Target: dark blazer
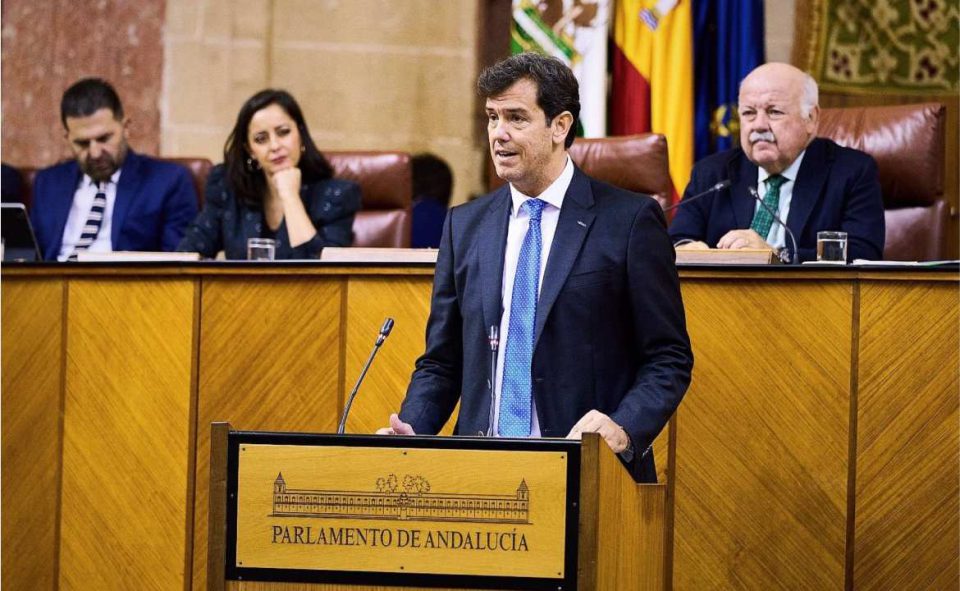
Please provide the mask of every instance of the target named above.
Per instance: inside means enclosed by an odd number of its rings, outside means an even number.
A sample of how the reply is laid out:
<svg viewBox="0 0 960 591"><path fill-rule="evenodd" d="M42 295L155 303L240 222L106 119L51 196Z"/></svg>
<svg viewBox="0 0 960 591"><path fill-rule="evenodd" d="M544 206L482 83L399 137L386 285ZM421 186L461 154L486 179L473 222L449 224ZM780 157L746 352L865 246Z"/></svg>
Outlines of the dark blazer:
<svg viewBox="0 0 960 591"><path fill-rule="evenodd" d="M856 150L842 147L828 139L816 138L807 148L799 170L786 223L796 236L801 261L816 260L816 233L825 230L840 230L848 233L848 258L882 259L885 230L883 204L876 163L869 155ZM683 198L700 193L721 180L730 179L732 184L730 188L680 206L670 227L670 236L675 242L684 239L703 241L712 247L730 230L750 228L756 204L747 187L756 186L758 167L747 159L743 151L738 148L706 157L695 165ZM791 246L788 237L786 247Z"/></svg>
<svg viewBox="0 0 960 591"><path fill-rule="evenodd" d="M637 452L630 468L636 480L656 481L652 454L643 454L676 409L687 388L693 364L673 251L657 201L593 180L577 169L565 196L544 276L537 312L533 364L533 389L542 436L563 438L582 416L593 408L605 413L626 430ZM445 223L436 266L425 353L419 358L399 414L418 433L437 434L460 400L456 434L475 435L487 431L491 398L487 377L490 370L488 327L500 324L503 263L511 200L508 184L491 194L451 210Z"/></svg>
<svg viewBox="0 0 960 591"><path fill-rule="evenodd" d="M130 150L124 159L118 184L111 223L111 237L113 249L117 251L173 251L181 239L185 227L196 215L198 201L189 171L185 167L140 155ZM34 184L31 220L45 260L56 260L62 244L62 237L77 186L82 176L79 166L75 160L53 166L38 172Z"/></svg>
<svg viewBox="0 0 960 591"><path fill-rule="evenodd" d="M201 213L187 229L177 251L199 252L203 257L213 257L222 249L228 259L247 259L247 238L270 236L277 240L275 259L301 259L317 257L324 246L350 246L352 242L352 228L354 217L361 204L361 193L358 185L350 181L331 179L313 183L302 183L300 195L308 214L317 231L314 238L294 248L290 246L285 219L273 236L266 232L262 208L252 208L237 198L229 187L225 173L225 167L221 164L211 170L205 190L205 204Z"/></svg>

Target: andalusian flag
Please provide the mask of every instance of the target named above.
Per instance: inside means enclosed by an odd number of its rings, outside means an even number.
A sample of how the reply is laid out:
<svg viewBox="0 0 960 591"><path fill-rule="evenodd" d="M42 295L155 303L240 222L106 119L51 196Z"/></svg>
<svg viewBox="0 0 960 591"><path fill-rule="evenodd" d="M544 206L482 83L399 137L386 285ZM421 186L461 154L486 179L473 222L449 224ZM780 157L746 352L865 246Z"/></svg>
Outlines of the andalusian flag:
<svg viewBox="0 0 960 591"><path fill-rule="evenodd" d="M513 0L513 20L511 28L511 49L514 54L529 51L557 57L572 69L579 82L581 106L580 120L584 137L603 137L606 133L606 95L608 27L610 10L610 0L598 0L594 2L533 2L529 0Z"/></svg>
<svg viewBox="0 0 960 591"><path fill-rule="evenodd" d="M693 54L691 0L619 0L614 18L613 81L611 112L611 131L614 136L648 132L661 133L667 137L671 174L675 193L685 190L693 164L694 118L693 97Z"/></svg>

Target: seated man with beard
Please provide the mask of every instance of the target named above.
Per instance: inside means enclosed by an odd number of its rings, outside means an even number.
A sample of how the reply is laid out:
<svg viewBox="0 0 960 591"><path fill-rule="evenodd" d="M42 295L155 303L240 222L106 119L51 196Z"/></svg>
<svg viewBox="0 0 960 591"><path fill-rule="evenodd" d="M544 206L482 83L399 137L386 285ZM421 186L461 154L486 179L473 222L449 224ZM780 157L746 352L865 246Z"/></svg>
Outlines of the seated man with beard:
<svg viewBox="0 0 960 591"><path fill-rule="evenodd" d="M709 156L695 165L684 197L696 195L725 180L730 180L730 186L688 203L682 202L668 231L677 248L767 248L778 252L787 247L792 250L784 230L750 193L751 187L790 229L796 237L800 261L816 260L817 232L828 230L848 232L848 259L882 259L885 234L884 213L877 167L872 157L860 151L842 147L830 140L816 137L819 119L818 90L816 83L809 75L788 64L770 63L758 67L742 81L739 94L740 147Z"/></svg>
<svg viewBox="0 0 960 591"><path fill-rule="evenodd" d="M109 83L101 79L91 78L78 81L65 92L61 102L61 120L65 129L65 137L76 159L40 171L36 176L30 217L45 260L76 260L79 251L103 252L114 251L173 251L182 237L185 227L197 214L197 196L187 168L140 155L129 149L127 143L129 119L125 115L118 95Z"/></svg>

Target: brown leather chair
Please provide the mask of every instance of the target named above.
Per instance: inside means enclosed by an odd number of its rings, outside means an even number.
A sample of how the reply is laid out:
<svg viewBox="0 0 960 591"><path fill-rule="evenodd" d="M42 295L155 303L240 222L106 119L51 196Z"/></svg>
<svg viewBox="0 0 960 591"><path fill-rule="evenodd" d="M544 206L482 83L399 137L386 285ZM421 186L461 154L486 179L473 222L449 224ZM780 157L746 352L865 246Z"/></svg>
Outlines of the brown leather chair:
<svg viewBox="0 0 960 591"><path fill-rule="evenodd" d="M193 181L198 200L198 206L202 209L204 203L206 180L213 166L212 162L206 158L194 157L166 157L159 160L161 160L178 164L184 166L190 171Z"/></svg>
<svg viewBox="0 0 960 591"><path fill-rule="evenodd" d="M669 169L666 137L659 134L648 133L635 135L588 139L576 138L569 151L572 160L589 176L627 190L652 195L664 208L670 204L673 190ZM489 176L491 191L505 183L497 177L490 161Z"/></svg>
<svg viewBox="0 0 960 591"><path fill-rule="evenodd" d="M333 168L335 177L355 181L360 185L362 196L362 206L354 221L354 246L367 247L409 247L411 234L412 174L411 156L407 153L387 151L325 151L324 154Z"/></svg>
<svg viewBox="0 0 960 591"><path fill-rule="evenodd" d="M943 104L928 103L904 105L822 109L818 135L829 138L844 146L858 149L871 155L877 161L884 203L886 228L884 258L890 260L939 260L946 256L946 234L949 222L949 208L944 198L945 108Z"/></svg>

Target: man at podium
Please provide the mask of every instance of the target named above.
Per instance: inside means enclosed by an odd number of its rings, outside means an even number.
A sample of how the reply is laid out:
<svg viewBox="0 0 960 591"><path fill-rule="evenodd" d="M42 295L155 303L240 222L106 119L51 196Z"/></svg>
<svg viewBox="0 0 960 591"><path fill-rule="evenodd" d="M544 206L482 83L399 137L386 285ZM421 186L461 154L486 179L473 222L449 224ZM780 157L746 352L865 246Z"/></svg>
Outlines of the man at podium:
<svg viewBox="0 0 960 591"><path fill-rule="evenodd" d="M650 445L676 409L689 384L693 364L672 247L658 202L591 179L573 164L567 152L575 137L580 107L578 83L569 68L556 59L534 54L519 54L504 60L482 72L477 88L485 100L490 151L498 175L509 183L488 195L450 210L446 219L438 255L424 354L419 358L399 414L390 416L390 427L378 430L382 434L436 434L461 401L455 434L506 437L579 437L584 432L598 432L625 463L638 482L657 480Z"/></svg>

